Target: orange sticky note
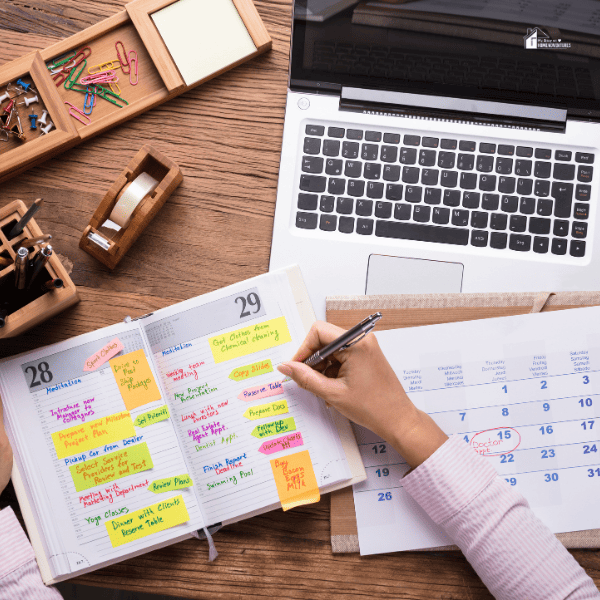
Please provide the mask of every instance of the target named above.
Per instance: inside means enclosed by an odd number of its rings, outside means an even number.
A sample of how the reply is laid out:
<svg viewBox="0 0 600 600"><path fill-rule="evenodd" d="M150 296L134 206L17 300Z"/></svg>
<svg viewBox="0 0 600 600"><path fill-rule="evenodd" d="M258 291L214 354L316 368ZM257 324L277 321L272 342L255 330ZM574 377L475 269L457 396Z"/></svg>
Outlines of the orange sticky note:
<svg viewBox="0 0 600 600"><path fill-rule="evenodd" d="M161 399L160 391L154 379L148 362L143 350L142 349L114 358L109 361L110 366L119 388L121 395L128 410L132 410L145 404Z"/></svg>
<svg viewBox="0 0 600 600"><path fill-rule="evenodd" d="M279 497L284 511L288 510L297 506L314 503L320 501L320 494L309 451L305 450L297 453L274 459L270 461Z"/></svg>

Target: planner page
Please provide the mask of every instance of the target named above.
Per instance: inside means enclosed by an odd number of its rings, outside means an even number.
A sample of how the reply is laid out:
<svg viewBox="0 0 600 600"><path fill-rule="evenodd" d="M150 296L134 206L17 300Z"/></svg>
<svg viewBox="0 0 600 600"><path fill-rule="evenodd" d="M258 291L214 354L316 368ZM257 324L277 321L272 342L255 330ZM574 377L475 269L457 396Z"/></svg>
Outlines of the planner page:
<svg viewBox="0 0 600 600"><path fill-rule="evenodd" d="M194 484L208 522L213 524L282 505L286 508L318 499L318 488L346 480L351 477L337 431L323 402L293 383L280 384L283 377L276 369L277 364L290 359L304 338L305 333L286 273L280 270L159 311L143 322L159 372L164 381L171 411Z"/></svg>
<svg viewBox="0 0 600 600"><path fill-rule="evenodd" d="M139 325L132 323L113 326L3 362L0 366L2 395L9 432L30 496L54 577L89 569L150 547L158 547L204 525L202 517L159 380L147 359L149 355Z"/></svg>
<svg viewBox="0 0 600 600"><path fill-rule="evenodd" d="M545 313L385 331L376 334L382 348L409 396L417 407L429 413L448 435L457 435L494 466L504 480L525 496L534 512L555 533L600 528L600 418L600 306ZM366 482L353 486L361 553L368 554L448 545L452 543L403 490L402 479L410 467L387 443L363 428L357 429L360 448L368 475Z"/></svg>

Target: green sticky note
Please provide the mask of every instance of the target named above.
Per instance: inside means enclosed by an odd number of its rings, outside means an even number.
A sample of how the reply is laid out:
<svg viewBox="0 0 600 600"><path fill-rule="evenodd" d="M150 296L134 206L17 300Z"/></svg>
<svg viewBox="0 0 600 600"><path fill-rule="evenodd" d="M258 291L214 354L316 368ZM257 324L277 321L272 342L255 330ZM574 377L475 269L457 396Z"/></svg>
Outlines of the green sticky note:
<svg viewBox="0 0 600 600"><path fill-rule="evenodd" d="M284 419L261 425L257 425L252 431L251 435L260 439L274 435L296 430L295 422L293 417L289 417Z"/></svg>
<svg viewBox="0 0 600 600"><path fill-rule="evenodd" d="M165 405L158 408L147 412L140 415L135 419L134 424L137 427L145 427L152 424L168 419L170 416L168 407L169 406Z"/></svg>
<svg viewBox="0 0 600 600"><path fill-rule="evenodd" d="M153 481L148 487L148 491L155 493L160 493L189 487L193 485L191 478L188 474Z"/></svg>
<svg viewBox="0 0 600 600"><path fill-rule="evenodd" d="M261 374L273 372L272 364L270 359L260 361L233 369L229 375L229 378L235 381L240 381L261 375Z"/></svg>

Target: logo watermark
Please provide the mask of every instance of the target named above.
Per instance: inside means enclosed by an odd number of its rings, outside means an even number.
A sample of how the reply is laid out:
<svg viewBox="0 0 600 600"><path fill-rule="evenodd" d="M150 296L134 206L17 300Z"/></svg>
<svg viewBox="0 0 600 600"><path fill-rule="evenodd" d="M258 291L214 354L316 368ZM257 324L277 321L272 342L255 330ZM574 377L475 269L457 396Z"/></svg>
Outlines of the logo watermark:
<svg viewBox="0 0 600 600"><path fill-rule="evenodd" d="M527 35L524 36L524 45L525 49L566 49L571 48L571 44L567 42L563 42L562 39L552 39L541 27L527 28Z"/></svg>

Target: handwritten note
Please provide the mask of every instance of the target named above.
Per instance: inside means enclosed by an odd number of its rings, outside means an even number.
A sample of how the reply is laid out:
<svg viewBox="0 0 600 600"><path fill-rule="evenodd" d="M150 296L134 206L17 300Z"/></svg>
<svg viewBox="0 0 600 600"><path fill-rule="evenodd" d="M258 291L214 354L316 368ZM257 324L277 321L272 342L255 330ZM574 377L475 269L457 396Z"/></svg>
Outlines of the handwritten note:
<svg viewBox="0 0 600 600"><path fill-rule="evenodd" d="M188 474L153 481L148 487L148 491L155 493L161 493L186 488L193 485L191 478Z"/></svg>
<svg viewBox="0 0 600 600"><path fill-rule="evenodd" d="M117 547L123 544L134 541L183 523L189 520L189 515L182 496L180 495L128 514L122 517L104 522L113 547Z"/></svg>
<svg viewBox="0 0 600 600"><path fill-rule="evenodd" d="M135 419L134 424L137 427L145 427L152 424L168 419L170 416L168 406L164 405L164 406L158 408L147 412L140 415Z"/></svg>
<svg viewBox="0 0 600 600"><path fill-rule="evenodd" d="M266 404L250 407L245 411L243 416L250 420L254 420L278 415L288 413L289 409L287 404L287 400L283 399L282 400L276 401Z"/></svg>
<svg viewBox="0 0 600 600"><path fill-rule="evenodd" d="M290 431L295 431L296 427L295 422L293 417L289 417L284 419L260 425L257 425L250 434L259 439L277 434L284 433Z"/></svg>
<svg viewBox="0 0 600 600"><path fill-rule="evenodd" d="M127 438L135 436L135 431L129 411L118 413L53 433L52 438L59 459L89 450Z"/></svg>
<svg viewBox="0 0 600 600"><path fill-rule="evenodd" d="M320 498L320 492L308 450L275 459L270 461L279 497L284 511L288 510L297 506L318 502Z"/></svg>
<svg viewBox="0 0 600 600"><path fill-rule="evenodd" d="M124 349L123 345L118 338L114 338L100 350L85 360L83 371L88 372L93 371L97 369Z"/></svg>
<svg viewBox="0 0 600 600"><path fill-rule="evenodd" d="M208 340L215 362L219 363L271 348L291 341L291 337L284 317L277 318L213 337Z"/></svg>
<svg viewBox="0 0 600 600"><path fill-rule="evenodd" d="M132 447L103 455L93 459L70 466L69 469L77 492L108 483L132 474L154 468L147 444L143 442Z"/></svg>
<svg viewBox="0 0 600 600"><path fill-rule="evenodd" d="M160 399L161 395L153 376L148 362L143 350L140 349L109 361L114 376L117 382L121 395L128 410L132 410L138 407Z"/></svg>
<svg viewBox="0 0 600 600"><path fill-rule="evenodd" d="M297 432L285 436L264 442L259 449L259 452L267 455L303 445L303 440L301 432Z"/></svg>
<svg viewBox="0 0 600 600"><path fill-rule="evenodd" d="M273 372L272 364L270 359L259 361L258 362L233 369L229 375L229 378L235 381L240 381L254 377L266 373Z"/></svg>
<svg viewBox="0 0 600 600"><path fill-rule="evenodd" d="M271 383L250 388L244 390L237 396L239 400L248 401L255 400L283 394L283 387L280 381Z"/></svg>

